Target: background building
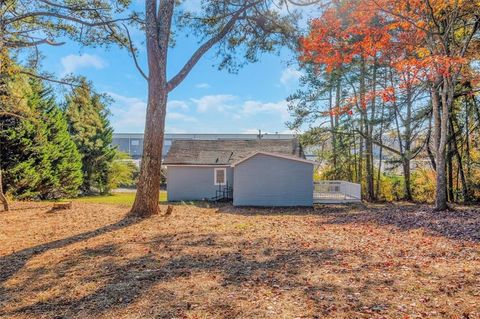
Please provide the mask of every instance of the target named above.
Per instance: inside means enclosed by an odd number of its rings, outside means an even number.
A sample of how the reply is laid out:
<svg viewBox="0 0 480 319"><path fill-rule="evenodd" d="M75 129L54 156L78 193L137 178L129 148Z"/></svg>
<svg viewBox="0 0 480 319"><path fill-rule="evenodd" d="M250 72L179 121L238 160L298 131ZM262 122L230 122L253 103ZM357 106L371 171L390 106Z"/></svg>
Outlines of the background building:
<svg viewBox="0 0 480 319"><path fill-rule="evenodd" d="M169 150L173 140L240 140L270 139L291 139L295 137L295 134L268 134L259 132L259 134L165 134L164 138L163 155L164 159ZM117 146L119 150L128 154L134 159L137 160L141 159L143 152L143 141L144 135L141 133L113 133L113 144ZM306 157L312 159L316 157L314 153L304 149Z"/></svg>

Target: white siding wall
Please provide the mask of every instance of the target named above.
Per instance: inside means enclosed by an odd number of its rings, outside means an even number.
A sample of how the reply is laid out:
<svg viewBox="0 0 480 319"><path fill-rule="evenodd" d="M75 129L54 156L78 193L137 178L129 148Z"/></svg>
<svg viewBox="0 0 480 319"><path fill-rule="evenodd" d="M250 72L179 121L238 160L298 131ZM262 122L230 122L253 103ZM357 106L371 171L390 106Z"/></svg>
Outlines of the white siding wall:
<svg viewBox="0 0 480 319"><path fill-rule="evenodd" d="M237 206L313 206L313 164L259 154L258 154L234 167L234 172L233 195L234 199L233 204Z"/></svg>
<svg viewBox="0 0 480 319"><path fill-rule="evenodd" d="M200 200L213 198L216 194L216 190L218 190L219 186L214 185L214 167L174 166L167 166L167 195L169 201L179 201ZM233 183L233 170L229 166L227 169L227 182L230 187Z"/></svg>

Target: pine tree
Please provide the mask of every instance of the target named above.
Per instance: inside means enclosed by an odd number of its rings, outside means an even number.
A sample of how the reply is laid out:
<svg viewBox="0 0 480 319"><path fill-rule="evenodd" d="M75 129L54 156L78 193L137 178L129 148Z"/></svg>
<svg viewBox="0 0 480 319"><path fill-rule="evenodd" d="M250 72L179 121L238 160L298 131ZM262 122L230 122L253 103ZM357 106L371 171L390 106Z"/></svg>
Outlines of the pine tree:
<svg viewBox="0 0 480 319"><path fill-rule="evenodd" d="M22 117L14 117L4 113L1 119L0 143L2 150L0 154L0 160L5 173L4 181L7 191L17 198L22 199L54 199L75 196L81 183L81 161L80 156L68 132L68 126L62 111L55 103L51 90L44 87L40 81L36 80L27 81L25 77L13 78L10 87L15 89L4 91L5 95L10 99L16 99L27 106L28 110Z"/></svg>
<svg viewBox="0 0 480 319"><path fill-rule="evenodd" d="M35 120L34 112L31 112L32 104L29 98L32 94L32 89L27 79L21 76L6 80L4 88L1 93L2 97L1 101L14 101L20 105L22 109L26 109L30 110L21 117L13 116L7 113L3 114L0 118L0 160L4 174L3 175L3 182L5 187L5 191L18 198L35 198L39 197L38 187L42 178L41 176L46 168L46 162L42 160L44 152L39 143L43 134L43 122Z"/></svg>
<svg viewBox="0 0 480 319"><path fill-rule="evenodd" d="M38 91L40 96L40 102L38 107L42 114L46 126L47 152L47 160L50 164L51 174L45 178L42 184L43 187L42 196L49 198L58 198L73 197L78 194L78 190L83 181L81 156L68 131L68 123L62 111L56 104L50 89L44 90L40 87Z"/></svg>
<svg viewBox="0 0 480 319"><path fill-rule="evenodd" d="M0 159L4 173L3 180L5 187L5 191L18 199L31 199L40 198L40 193L39 189L44 176L48 176L50 172L49 168L45 160L45 150L38 141L42 134L43 128L35 126L31 121L23 119L1 116L0 121L1 125L0 130L0 142L2 150L0 153Z"/></svg>
<svg viewBox="0 0 480 319"><path fill-rule="evenodd" d="M90 84L84 79L81 85L73 90L70 95L66 97L66 114L70 133L82 157L83 182L81 189L83 193L90 193L94 192L105 193L109 193L108 183L110 170L115 154L115 150L112 146L112 135L113 131L110 125L108 118L107 99L103 96L93 92Z"/></svg>

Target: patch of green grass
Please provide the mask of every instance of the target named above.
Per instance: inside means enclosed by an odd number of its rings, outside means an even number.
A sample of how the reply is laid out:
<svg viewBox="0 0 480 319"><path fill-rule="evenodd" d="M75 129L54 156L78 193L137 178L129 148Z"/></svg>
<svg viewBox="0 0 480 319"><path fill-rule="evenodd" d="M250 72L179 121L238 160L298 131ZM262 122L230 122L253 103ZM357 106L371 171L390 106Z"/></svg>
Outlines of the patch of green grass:
<svg viewBox="0 0 480 319"><path fill-rule="evenodd" d="M129 193L115 193L111 195L99 196L89 196L72 199L73 202L90 203L111 204L132 205L134 201L135 197L135 192ZM161 190L160 195L159 202L167 202L167 192Z"/></svg>

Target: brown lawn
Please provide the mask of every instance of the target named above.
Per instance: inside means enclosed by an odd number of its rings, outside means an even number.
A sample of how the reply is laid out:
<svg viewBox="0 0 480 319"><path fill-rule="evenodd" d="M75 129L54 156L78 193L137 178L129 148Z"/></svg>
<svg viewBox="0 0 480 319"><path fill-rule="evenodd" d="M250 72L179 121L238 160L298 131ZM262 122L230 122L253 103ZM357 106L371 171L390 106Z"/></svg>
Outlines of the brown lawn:
<svg viewBox="0 0 480 319"><path fill-rule="evenodd" d="M146 220L126 219L126 206L75 203L72 211L47 212L51 204L39 203L15 203L11 213L0 213L0 318L404 318L480 318L480 208L460 208L455 212L433 214L428 207L408 204L347 207L319 207L313 209L235 209L227 205L211 208L176 206L172 215L167 217L158 215Z"/></svg>

